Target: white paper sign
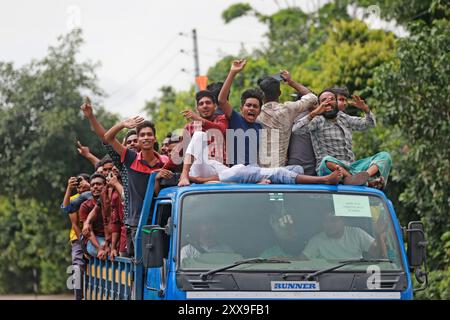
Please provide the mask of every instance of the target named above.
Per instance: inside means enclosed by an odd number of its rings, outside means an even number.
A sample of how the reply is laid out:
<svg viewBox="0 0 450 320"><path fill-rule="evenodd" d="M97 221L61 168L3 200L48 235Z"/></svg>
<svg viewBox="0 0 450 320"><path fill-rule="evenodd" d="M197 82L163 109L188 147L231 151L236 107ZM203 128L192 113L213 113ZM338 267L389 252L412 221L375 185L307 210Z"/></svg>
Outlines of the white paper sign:
<svg viewBox="0 0 450 320"><path fill-rule="evenodd" d="M361 217L371 217L371 213L369 201L369 196L351 195L343 195L333 194L333 200L335 211L335 215L338 216Z"/></svg>

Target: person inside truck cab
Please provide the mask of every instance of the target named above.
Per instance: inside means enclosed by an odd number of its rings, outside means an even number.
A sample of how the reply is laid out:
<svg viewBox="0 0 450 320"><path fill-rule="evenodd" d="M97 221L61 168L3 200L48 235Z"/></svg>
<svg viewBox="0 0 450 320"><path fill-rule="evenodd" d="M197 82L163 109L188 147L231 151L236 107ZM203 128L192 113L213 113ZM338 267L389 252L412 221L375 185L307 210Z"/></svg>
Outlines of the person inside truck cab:
<svg viewBox="0 0 450 320"><path fill-rule="evenodd" d="M182 247L180 255L181 261L188 258L193 259L198 257L204 253L217 253L221 252L232 253L234 252L232 248L225 244L219 242L217 237L219 229L217 224L216 224L211 221L202 221L193 225L193 232L186 235L187 240L188 244Z"/></svg>
<svg viewBox="0 0 450 320"><path fill-rule="evenodd" d="M377 222L376 229L377 239L374 238L361 228L345 225L344 220L340 217L331 213L325 216L323 223L323 231L313 236L308 242L302 254L309 259L339 260L354 259L358 259L363 258L363 254L368 253L370 257L381 258L380 253L386 250L380 250L384 245L381 235L384 233L385 226Z"/></svg>
<svg viewBox="0 0 450 320"><path fill-rule="evenodd" d="M283 215L270 215L270 226L272 231L273 231L275 243L271 247L267 248L261 252L259 256L262 258L285 258L299 260L294 254L287 252L284 248L285 246L293 248L298 247L299 233L296 225L291 215L289 214Z"/></svg>

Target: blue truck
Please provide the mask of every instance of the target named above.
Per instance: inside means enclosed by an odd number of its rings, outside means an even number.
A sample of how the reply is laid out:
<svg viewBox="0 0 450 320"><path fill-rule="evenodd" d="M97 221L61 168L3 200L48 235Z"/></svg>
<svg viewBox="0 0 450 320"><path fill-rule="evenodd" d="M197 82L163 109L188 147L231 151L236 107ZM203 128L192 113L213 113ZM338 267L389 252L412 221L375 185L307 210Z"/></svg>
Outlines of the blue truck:
<svg viewBox="0 0 450 320"><path fill-rule="evenodd" d="M83 280L84 300L166 300L215 299L413 299L413 292L424 288L428 282L426 270L426 242L422 223L410 222L407 227L401 227L395 213L392 203L383 192L363 186L329 185L226 184L220 183L191 185L186 187L168 186L154 196L155 173L150 178L137 232L134 258L118 258L113 262L90 258ZM345 235L328 242L334 231ZM412 273L421 287L413 290Z"/></svg>

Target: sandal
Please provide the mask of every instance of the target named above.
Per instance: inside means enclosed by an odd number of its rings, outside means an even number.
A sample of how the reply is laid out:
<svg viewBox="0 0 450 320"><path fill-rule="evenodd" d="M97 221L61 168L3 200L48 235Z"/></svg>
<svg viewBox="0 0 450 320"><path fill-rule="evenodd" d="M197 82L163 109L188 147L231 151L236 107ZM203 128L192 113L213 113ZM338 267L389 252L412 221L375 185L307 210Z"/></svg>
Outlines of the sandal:
<svg viewBox="0 0 450 320"><path fill-rule="evenodd" d="M368 173L364 171L365 172L360 172L351 176L344 178L343 184L346 185L365 185L369 178L369 174Z"/></svg>
<svg viewBox="0 0 450 320"><path fill-rule="evenodd" d="M382 191L384 190L386 186L385 182L384 177L380 176L380 177L368 182L368 186Z"/></svg>

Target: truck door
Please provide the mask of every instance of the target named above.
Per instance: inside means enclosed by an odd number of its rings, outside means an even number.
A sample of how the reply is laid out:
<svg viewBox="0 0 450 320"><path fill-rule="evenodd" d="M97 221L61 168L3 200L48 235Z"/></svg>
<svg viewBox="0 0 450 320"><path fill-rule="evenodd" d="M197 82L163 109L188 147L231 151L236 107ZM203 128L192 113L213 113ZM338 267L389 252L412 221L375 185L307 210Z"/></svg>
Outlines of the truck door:
<svg viewBox="0 0 450 320"><path fill-rule="evenodd" d="M171 249L170 235L163 232L163 254L164 252L163 266L159 268L148 268L145 272L144 277L145 281L144 294L144 300L159 300L164 299L170 260L169 258ZM155 206L152 224L154 225L158 225L163 228L170 224L170 220L172 213L172 202L169 200L158 200L155 204Z"/></svg>

